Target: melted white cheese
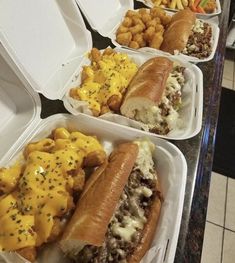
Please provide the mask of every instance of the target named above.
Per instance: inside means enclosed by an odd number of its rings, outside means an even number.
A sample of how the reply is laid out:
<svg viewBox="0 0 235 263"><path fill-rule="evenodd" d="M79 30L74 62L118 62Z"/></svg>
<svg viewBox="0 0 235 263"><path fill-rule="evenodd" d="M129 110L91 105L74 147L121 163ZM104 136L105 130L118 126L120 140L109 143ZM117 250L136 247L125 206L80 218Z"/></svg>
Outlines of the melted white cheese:
<svg viewBox="0 0 235 263"><path fill-rule="evenodd" d="M115 236L119 236L122 239L127 242L131 241L133 236L138 230L142 230L147 220L145 216L145 212L143 208L138 205L138 200L142 195L148 198L153 194L152 190L145 186L140 186L134 190L132 194L134 194L130 198L130 203L129 209L134 211L131 215L127 215L123 216L123 218L120 223L115 217L112 219L112 223L111 230ZM139 150L134 169L135 170L137 169L141 171L141 177L148 179L157 180L156 176L157 176L154 170L154 164L152 156L155 146L151 141L145 139L143 140L136 140L135 142L138 146ZM127 196L124 192L122 195L122 199L126 199Z"/></svg>
<svg viewBox="0 0 235 263"><path fill-rule="evenodd" d="M145 217L139 218L133 218L126 216L125 216L123 221L124 225L125 226L120 226L120 223L117 223L113 224L112 229L113 233L118 236L119 236L124 240L128 242L132 240L131 239L134 234L137 230L142 230L146 221L146 219Z"/></svg>
<svg viewBox="0 0 235 263"><path fill-rule="evenodd" d="M138 194L136 195L142 195L146 197L150 197L152 194L152 190L148 188L145 186L141 186L139 187L134 191Z"/></svg>
<svg viewBox="0 0 235 263"><path fill-rule="evenodd" d="M177 125L178 120L179 116L179 114L172 108L170 111L170 113L166 118L168 125L168 126L170 130L174 129Z"/></svg>
<svg viewBox="0 0 235 263"><path fill-rule="evenodd" d="M154 125L163 121L162 115L161 114L161 110L160 108L156 106L153 106L148 108L142 109L143 110L137 112L135 118L137 120L139 120L148 125Z"/></svg>
<svg viewBox="0 0 235 263"><path fill-rule="evenodd" d="M148 179L154 179L154 174L153 170L154 164L152 157L152 153L155 147L154 144L149 141L145 140L139 140L134 142L139 146L139 150L138 155L136 161L135 168L133 169L139 169L142 173L144 178Z"/></svg>
<svg viewBox="0 0 235 263"><path fill-rule="evenodd" d="M196 21L192 29L193 31L199 33L203 33L204 31L204 22L198 19L196 19Z"/></svg>
<svg viewBox="0 0 235 263"><path fill-rule="evenodd" d="M171 73L170 73L168 78L167 81L167 92L171 93L173 92L180 91L181 89L181 87L175 76Z"/></svg>

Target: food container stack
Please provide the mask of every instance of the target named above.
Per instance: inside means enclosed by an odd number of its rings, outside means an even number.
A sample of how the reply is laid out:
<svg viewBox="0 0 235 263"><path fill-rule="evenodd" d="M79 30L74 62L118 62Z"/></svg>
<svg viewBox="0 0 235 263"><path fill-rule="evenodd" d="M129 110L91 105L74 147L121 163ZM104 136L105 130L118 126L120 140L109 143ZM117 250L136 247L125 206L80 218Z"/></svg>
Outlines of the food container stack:
<svg viewBox="0 0 235 263"><path fill-rule="evenodd" d="M0 110L1 114L0 187L0 257L3 262L49 262L83 262L173 262L175 254L182 214L187 173L187 165L184 155L167 139L184 140L199 134L202 123L203 101L203 78L201 70L194 63L207 61L213 58L217 44L219 32L218 26L206 18L206 14L199 18L184 3L183 8L178 3L172 8L186 9L174 13L164 9L167 2L146 2L148 7L134 10L134 1L105 0L99 1L99 11L91 0L41 1L33 3L29 0L19 1L8 0L0 2L0 68ZM44 119L40 119L41 105L38 93L43 94L53 104L55 99L61 100L70 114L56 114ZM103 37L110 38L114 46L99 50L86 27L81 12L93 29ZM214 13L219 12L220 5L216 2Z"/></svg>

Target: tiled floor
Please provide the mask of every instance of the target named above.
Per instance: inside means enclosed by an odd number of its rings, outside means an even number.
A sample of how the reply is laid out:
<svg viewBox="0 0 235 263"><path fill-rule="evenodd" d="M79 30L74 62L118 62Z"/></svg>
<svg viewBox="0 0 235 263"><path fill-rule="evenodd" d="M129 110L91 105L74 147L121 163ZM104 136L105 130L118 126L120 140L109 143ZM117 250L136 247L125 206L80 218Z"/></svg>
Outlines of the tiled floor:
<svg viewBox="0 0 235 263"><path fill-rule="evenodd" d="M201 263L235 263L235 180L219 174L214 172L212 172L208 206L207 211L207 218L205 231Z"/></svg>
<svg viewBox="0 0 235 263"><path fill-rule="evenodd" d="M205 229L203 247L201 263L235 263L235 180L219 174L212 172L207 214L206 228ZM226 54L226 58L224 68L222 86L231 89L235 90L235 51L228 51Z"/></svg>

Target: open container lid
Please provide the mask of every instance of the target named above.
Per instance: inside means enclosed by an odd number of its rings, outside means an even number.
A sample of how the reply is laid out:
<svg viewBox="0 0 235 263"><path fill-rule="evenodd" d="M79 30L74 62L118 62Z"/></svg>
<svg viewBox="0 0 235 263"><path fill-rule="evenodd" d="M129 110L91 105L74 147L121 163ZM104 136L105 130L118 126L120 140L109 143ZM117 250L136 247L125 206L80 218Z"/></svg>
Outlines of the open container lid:
<svg viewBox="0 0 235 263"><path fill-rule="evenodd" d="M60 99L63 97L66 84L76 72L85 53L92 48L91 34L86 28L79 10L76 4L75 0L54 0L50 1L46 0L35 1L27 0L0 0L0 40L8 56L7 61L11 60L16 64L15 71L24 84L29 84L33 89L51 99Z"/></svg>
<svg viewBox="0 0 235 263"><path fill-rule="evenodd" d="M3 158L20 136L28 131L40 118L40 108L41 108L39 95L31 89L27 89L18 78L14 72L1 55L0 58L0 122L0 160ZM3 48L0 44L0 50Z"/></svg>
<svg viewBox="0 0 235 263"><path fill-rule="evenodd" d="M120 21L120 17L123 17L127 10L135 8L134 7L134 1L132 0L100 0L98 1L99 5L99 9L97 12L97 10L94 6L94 0L76 0L83 13L84 13L89 23L94 30L98 31L101 35L105 36L105 37L109 35L115 27Z"/></svg>

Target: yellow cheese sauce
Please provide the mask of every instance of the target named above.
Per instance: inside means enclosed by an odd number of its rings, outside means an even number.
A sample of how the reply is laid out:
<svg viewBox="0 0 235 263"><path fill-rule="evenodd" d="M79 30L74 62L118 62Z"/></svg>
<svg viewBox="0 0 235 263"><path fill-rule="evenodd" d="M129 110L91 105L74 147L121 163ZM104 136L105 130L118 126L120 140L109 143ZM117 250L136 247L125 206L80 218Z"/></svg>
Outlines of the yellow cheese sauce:
<svg viewBox="0 0 235 263"><path fill-rule="evenodd" d="M78 190L82 190L85 179L85 174L82 169L84 166L84 161L90 153L104 153L102 146L95 137L85 135L79 132L69 132L63 128L58 128L52 134L53 139L49 138L43 139L35 143L27 145L24 151L24 162L19 162L8 168L0 168L0 251L13 251L27 247L37 247L48 241L52 234L56 219L60 219L73 208L73 193Z"/></svg>
<svg viewBox="0 0 235 263"><path fill-rule="evenodd" d="M109 106L109 100L113 95L117 95L117 100L121 101L123 95L130 81L137 71L137 65L129 58L127 54L121 53L116 53L113 49L112 52L105 52L101 55L99 52L99 59L91 58L92 61L90 66L84 66L82 74L82 82L79 88L73 89L70 93L71 96L80 100L85 101L89 104L89 108L92 110L93 114L97 116L103 114L103 107L107 111L111 110Z"/></svg>

